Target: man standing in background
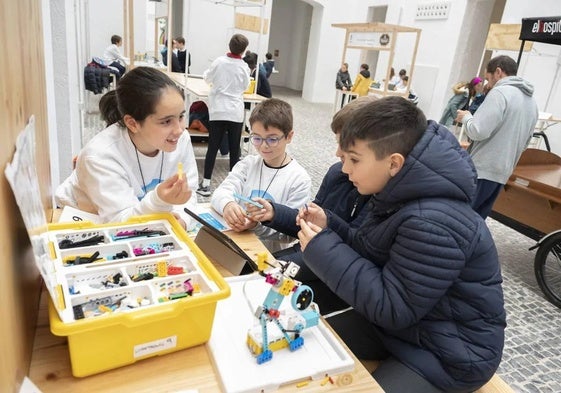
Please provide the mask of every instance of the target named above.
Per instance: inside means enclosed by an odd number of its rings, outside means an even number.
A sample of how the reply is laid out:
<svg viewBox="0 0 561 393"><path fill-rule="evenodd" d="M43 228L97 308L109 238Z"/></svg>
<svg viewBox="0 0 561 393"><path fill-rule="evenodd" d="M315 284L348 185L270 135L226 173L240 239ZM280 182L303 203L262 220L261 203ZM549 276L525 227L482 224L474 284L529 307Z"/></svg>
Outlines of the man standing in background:
<svg viewBox="0 0 561 393"><path fill-rule="evenodd" d="M526 148L533 134L534 128L538 119L538 108L533 95L534 89L532 84L516 75L517 71L517 64L513 59L507 56L497 56L490 60L486 69L486 78L489 84L490 91L485 100L473 115L468 111L458 110L456 121L465 124L466 135L473 141L469 149L470 153L478 174L476 194L472 204L475 211L485 219L491 212L494 202L513 171L522 153Z"/></svg>

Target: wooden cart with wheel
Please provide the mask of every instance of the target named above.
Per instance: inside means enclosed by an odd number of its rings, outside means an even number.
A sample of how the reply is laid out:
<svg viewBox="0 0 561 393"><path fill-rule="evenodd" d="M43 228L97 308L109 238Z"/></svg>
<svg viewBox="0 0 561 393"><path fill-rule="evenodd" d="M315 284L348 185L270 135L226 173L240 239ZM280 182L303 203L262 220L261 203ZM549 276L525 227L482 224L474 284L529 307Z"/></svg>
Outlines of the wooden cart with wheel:
<svg viewBox="0 0 561 393"><path fill-rule="evenodd" d="M537 249L534 264L535 276L541 289L549 301L561 308L561 157L548 151L530 148L523 153L514 171L494 205L491 217L538 242L530 249Z"/></svg>

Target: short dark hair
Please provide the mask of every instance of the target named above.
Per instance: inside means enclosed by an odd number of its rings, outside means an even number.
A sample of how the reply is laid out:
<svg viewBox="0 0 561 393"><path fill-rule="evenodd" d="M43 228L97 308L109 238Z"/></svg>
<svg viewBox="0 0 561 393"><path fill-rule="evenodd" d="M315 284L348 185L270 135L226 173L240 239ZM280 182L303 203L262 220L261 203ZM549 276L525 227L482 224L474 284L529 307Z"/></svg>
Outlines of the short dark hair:
<svg viewBox="0 0 561 393"><path fill-rule="evenodd" d="M364 70L369 70L369 65L365 63L363 63L362 65L361 63L361 68L366 69Z"/></svg>
<svg viewBox="0 0 561 393"><path fill-rule="evenodd" d="M399 76L403 76L407 74L405 73L408 72L404 69L400 69L399 74Z"/></svg>
<svg viewBox="0 0 561 393"><path fill-rule="evenodd" d="M230 52L237 55L241 55L246 49L249 44L247 37L242 34L234 34L231 38L229 44L229 48Z"/></svg>
<svg viewBox="0 0 561 393"><path fill-rule="evenodd" d="M111 43L116 45L120 42L122 41L122 37L118 35L112 35L111 39Z"/></svg>
<svg viewBox="0 0 561 393"><path fill-rule="evenodd" d="M267 58L265 59L271 60L273 56L272 55L269 51L268 53L266 53L265 57Z"/></svg>
<svg viewBox="0 0 561 393"><path fill-rule="evenodd" d="M257 63L257 54L255 53L247 53L243 58L243 60L247 63L249 68L252 70L256 67Z"/></svg>
<svg viewBox="0 0 561 393"><path fill-rule="evenodd" d="M293 129L293 116L290 104L282 100L275 98L270 98L261 102L255 107L250 116L249 121L250 125L252 125L256 122L261 122L266 130L270 127L275 127L282 131L285 136L289 134Z"/></svg>
<svg viewBox="0 0 561 393"><path fill-rule="evenodd" d="M332 131L336 134L340 133L345 123L352 118L355 112L369 103L379 98L371 94L366 96L362 96L355 99L341 109L334 115L331 123L331 127Z"/></svg>
<svg viewBox="0 0 561 393"><path fill-rule="evenodd" d="M384 158L394 153L398 153L406 157L410 152L426 130L427 122L425 115L416 105L403 97L397 96L389 96L374 101L363 106L355 112L353 118L344 124L340 136L340 145L342 150L347 151L358 140L366 141L369 147L375 154L378 160Z"/></svg>
<svg viewBox="0 0 561 393"><path fill-rule="evenodd" d="M486 70L487 73L494 73L498 67L503 71L507 76L515 76L517 73L518 66L516 62L510 57L505 55L501 55L493 58L488 62Z"/></svg>
<svg viewBox="0 0 561 393"><path fill-rule="evenodd" d="M175 40L176 42L181 44L184 45L185 43L185 38L183 37L177 37Z"/></svg>
<svg viewBox="0 0 561 393"><path fill-rule="evenodd" d="M124 127L123 117L127 114L131 116L137 121L142 122L150 115L154 113L164 90L170 88L176 90L181 97L184 97L182 90L163 72L153 67L136 67L125 74L118 82L115 92L109 92L104 95L100 101L100 107L102 118L108 122L118 121L120 125ZM118 110L118 115L115 111L116 107ZM103 106L102 108L101 101L103 101Z"/></svg>

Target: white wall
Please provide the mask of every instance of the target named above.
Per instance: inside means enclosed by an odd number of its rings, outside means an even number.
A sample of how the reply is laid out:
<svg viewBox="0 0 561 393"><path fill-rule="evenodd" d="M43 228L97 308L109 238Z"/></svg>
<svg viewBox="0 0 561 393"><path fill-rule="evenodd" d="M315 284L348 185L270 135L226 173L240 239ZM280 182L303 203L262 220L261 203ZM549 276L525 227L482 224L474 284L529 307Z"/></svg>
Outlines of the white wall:
<svg viewBox="0 0 561 393"><path fill-rule="evenodd" d="M261 7L235 7L203 0L189 0L187 6L189 12L184 17L184 35L188 49L192 57L191 74L202 74L210 65L214 59L228 52L228 44L232 35L236 33L244 34L249 40L248 50L258 53L259 61L263 60L268 47L269 34L260 35L256 32L238 30L234 29L234 18L235 12L260 17ZM270 1L262 9L264 18L270 19L271 7Z"/></svg>
<svg viewBox="0 0 561 393"><path fill-rule="evenodd" d="M277 49L280 56L274 57L275 63L275 69L280 72L277 74L272 74L270 78L270 84L274 86L284 86L296 90L302 90L304 81L310 31L310 22L312 14L312 7L309 5L298 0L287 0L273 2L271 29L268 51L274 54Z"/></svg>

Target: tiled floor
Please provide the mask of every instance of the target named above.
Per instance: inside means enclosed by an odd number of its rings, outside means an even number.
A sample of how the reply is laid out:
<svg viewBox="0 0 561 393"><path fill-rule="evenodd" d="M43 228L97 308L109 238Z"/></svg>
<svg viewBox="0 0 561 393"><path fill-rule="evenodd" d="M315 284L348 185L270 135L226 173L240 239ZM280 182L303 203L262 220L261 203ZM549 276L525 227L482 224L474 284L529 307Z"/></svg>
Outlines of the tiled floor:
<svg viewBox="0 0 561 393"><path fill-rule="evenodd" d="M491 230L497 246L503 271L504 285L503 285L508 324L503 359L497 373L517 392L561 393L561 310L550 304L544 297L536 283L533 270L533 261L536 251L527 251L534 241L489 218L487 223ZM273 87L273 96L287 100L293 107L295 136L287 151L307 169L313 181L313 194L317 191L320 183L329 166L338 159L334 156L336 143L329 126L333 112L332 106L328 104L312 104L303 100L298 92ZM214 189L228 173L228 159L219 156L217 160L211 185ZM195 149L200 176L204 160L205 146L197 146ZM209 199L199 197L201 202Z"/></svg>

